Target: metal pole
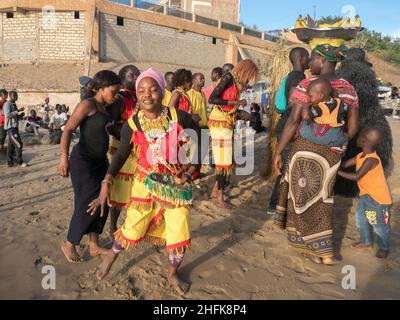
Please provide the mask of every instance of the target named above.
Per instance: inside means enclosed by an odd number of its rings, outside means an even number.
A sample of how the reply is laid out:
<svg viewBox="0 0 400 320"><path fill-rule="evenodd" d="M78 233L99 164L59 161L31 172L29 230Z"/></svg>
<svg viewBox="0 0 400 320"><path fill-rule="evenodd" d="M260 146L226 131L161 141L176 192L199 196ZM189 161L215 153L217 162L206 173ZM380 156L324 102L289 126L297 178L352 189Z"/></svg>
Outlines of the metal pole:
<svg viewBox="0 0 400 320"><path fill-rule="evenodd" d="M316 5L313 6L314 10L314 21L316 21Z"/></svg>

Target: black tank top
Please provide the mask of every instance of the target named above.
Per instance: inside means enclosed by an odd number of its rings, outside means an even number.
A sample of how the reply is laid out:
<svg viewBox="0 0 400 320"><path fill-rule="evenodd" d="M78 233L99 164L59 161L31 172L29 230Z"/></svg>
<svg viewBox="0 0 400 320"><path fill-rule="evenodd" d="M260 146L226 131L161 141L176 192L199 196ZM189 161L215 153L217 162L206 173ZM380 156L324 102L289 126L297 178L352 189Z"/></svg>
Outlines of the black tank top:
<svg viewBox="0 0 400 320"><path fill-rule="evenodd" d="M79 142L77 146L79 151L83 154L93 159L105 160L107 152L109 148L109 131L113 125L113 120L111 116L102 112L98 111L94 115L89 117L81 123L80 128L80 138Z"/></svg>

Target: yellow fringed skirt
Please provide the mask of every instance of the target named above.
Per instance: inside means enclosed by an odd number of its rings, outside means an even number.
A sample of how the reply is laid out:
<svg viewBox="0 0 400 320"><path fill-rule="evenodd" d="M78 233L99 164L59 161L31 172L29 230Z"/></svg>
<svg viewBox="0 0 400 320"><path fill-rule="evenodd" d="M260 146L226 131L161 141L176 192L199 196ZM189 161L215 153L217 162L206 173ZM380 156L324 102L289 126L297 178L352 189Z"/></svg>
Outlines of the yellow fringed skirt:
<svg viewBox="0 0 400 320"><path fill-rule="evenodd" d="M134 175L136 168L136 158L132 152L129 156L124 165L120 171L114 179L110 189L110 203L114 206L125 207L129 205ZM116 153L120 143L117 139L110 135L110 144L109 151L107 155L109 163L111 164L113 156Z"/></svg>
<svg viewBox="0 0 400 320"><path fill-rule="evenodd" d="M135 177L132 188L131 203L128 208L126 218L123 226L115 234L115 239L120 243L121 247L128 249L129 247L134 246L146 239L150 240L155 245L164 246L168 249L175 249L178 253L190 248L191 236L191 232L189 211L188 207L174 207L168 208L155 201L144 183L143 177L138 176Z"/></svg>
<svg viewBox="0 0 400 320"><path fill-rule="evenodd" d="M227 113L222 111L218 108L214 107L209 117L208 126L209 126L212 144L212 152L217 174L223 174L227 176L231 175L233 171L233 135L236 122L235 113Z"/></svg>

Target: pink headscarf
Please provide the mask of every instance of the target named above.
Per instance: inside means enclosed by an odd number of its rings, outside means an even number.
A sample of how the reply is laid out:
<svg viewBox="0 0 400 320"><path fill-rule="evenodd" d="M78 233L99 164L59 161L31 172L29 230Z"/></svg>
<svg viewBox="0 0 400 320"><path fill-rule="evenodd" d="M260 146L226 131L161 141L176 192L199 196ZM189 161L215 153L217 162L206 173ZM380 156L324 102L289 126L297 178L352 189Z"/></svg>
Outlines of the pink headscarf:
<svg viewBox="0 0 400 320"><path fill-rule="evenodd" d="M138 91L138 86L141 80L148 77L151 78L156 81L161 89L164 97L165 93L165 81L163 77L156 71L151 68L147 69L147 70L140 74L136 81L136 91Z"/></svg>

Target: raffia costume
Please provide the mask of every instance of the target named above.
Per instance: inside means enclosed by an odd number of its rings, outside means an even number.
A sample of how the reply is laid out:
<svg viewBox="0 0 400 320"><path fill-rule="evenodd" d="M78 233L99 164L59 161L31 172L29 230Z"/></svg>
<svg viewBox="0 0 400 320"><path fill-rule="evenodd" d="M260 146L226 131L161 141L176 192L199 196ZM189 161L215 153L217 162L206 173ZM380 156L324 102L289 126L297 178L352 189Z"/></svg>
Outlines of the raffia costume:
<svg viewBox="0 0 400 320"><path fill-rule="evenodd" d="M113 206L124 207L128 206L130 202L131 191L133 182L133 178L136 166L136 159L133 153L131 154L118 174L114 177L112 185L110 189L110 202ZM125 122L135 114L137 113L136 103L137 101L135 92L129 91L123 91L122 101L124 105L124 110L121 116L121 120ZM110 136L110 144L107 156L109 163L111 163L114 155L118 149L120 144L119 140L113 136Z"/></svg>
<svg viewBox="0 0 400 320"><path fill-rule="evenodd" d="M123 248L127 248L138 243L146 238L152 240L153 244L164 246L168 249L173 249L177 252L183 252L190 247L191 235L189 208L192 202L192 189L188 186L177 186L174 181L182 174L182 166L179 155L186 152L182 148L189 141L184 133L184 128L179 119L177 110L172 107L164 107L161 116L153 120L147 119L141 110L137 115L127 121L133 133L131 141L137 162L127 214L124 225L115 234L115 238ZM188 123L192 119L184 113L180 117L189 117Z"/></svg>
<svg viewBox="0 0 400 320"><path fill-rule="evenodd" d="M238 106L222 105L214 105L209 117L208 124L212 142L212 151L217 175L221 175L228 176L232 174L233 170L233 135L236 125ZM222 100L229 101L237 101L241 95L237 84L232 74L233 80L233 84L224 90L220 97Z"/></svg>

